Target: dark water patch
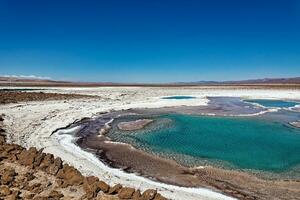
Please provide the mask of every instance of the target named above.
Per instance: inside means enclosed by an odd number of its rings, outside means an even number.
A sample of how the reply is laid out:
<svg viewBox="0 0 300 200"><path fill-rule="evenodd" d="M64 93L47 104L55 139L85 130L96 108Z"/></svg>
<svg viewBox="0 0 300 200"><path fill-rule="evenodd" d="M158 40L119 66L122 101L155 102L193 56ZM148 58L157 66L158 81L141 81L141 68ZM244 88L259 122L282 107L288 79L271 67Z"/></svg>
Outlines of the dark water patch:
<svg viewBox="0 0 300 200"><path fill-rule="evenodd" d="M169 96L167 97L162 97L162 99L174 99L178 100L185 99L193 99L197 97L189 96Z"/></svg>

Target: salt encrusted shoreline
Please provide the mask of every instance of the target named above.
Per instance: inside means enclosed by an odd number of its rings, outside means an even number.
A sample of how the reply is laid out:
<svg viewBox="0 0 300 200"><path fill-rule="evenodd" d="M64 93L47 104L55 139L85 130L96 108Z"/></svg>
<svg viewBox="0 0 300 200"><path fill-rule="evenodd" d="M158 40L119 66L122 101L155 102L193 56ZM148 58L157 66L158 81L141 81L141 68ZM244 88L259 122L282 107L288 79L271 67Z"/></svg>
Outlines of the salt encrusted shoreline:
<svg viewBox="0 0 300 200"><path fill-rule="evenodd" d="M205 105L207 102L206 96L234 96L246 98L268 98L291 99L300 99L300 94L299 90L278 90L256 89L251 90L239 89L220 90L216 89L212 90L195 88L158 88L120 87L116 88L111 87L107 88L56 88L55 92L98 95L106 98L96 101L90 99L80 100L75 99L66 101L34 102L3 105L0 106L1 111L6 114L7 123L5 124L8 132L8 137L11 142L15 142L23 146L28 147L34 146L38 148L45 148L45 151L61 157L65 161L79 170L85 175L95 175L108 180L110 184L119 183L141 189L142 191L149 188L156 188L165 196L172 199L223 199L230 198L210 190L199 188L183 188L159 183L131 174L124 173L117 169L112 169L106 166L98 160L91 159L88 153L83 151L72 145L72 138L60 138L56 136L50 136L53 131L59 128L64 127L76 120L86 117L90 117L104 111L134 108L147 108L184 105ZM178 94L196 96L196 99L192 99L176 101L168 100L161 100L160 96L180 95ZM50 87L46 91L53 92Z"/></svg>

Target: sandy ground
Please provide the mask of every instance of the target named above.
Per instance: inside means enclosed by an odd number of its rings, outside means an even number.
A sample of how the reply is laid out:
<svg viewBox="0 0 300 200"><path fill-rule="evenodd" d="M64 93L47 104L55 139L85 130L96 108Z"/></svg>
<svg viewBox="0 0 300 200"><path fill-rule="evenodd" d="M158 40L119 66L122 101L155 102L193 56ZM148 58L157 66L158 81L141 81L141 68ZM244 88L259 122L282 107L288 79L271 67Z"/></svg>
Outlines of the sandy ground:
<svg viewBox="0 0 300 200"><path fill-rule="evenodd" d="M192 87L176 88L158 88L136 87L103 87L101 88L48 88L42 92L46 92L97 95L103 97L98 100L90 99L78 99L37 102L33 102L10 104L0 106L0 112L5 114L5 128L7 129L9 141L17 143L27 147L34 146L38 148L45 148L45 151L61 157L66 162L80 170L85 175L95 175L111 184L120 183L124 185L141 189L143 191L149 188L156 188L165 196L171 199L229 199L231 198L210 190L201 188L186 188L168 185L152 181L132 174L128 174L117 169L112 169L106 166L92 155L80 149L72 143L73 138L66 136L62 136L57 133L52 135L52 132L73 122L84 117L91 117L103 112L114 109L116 110L132 108L149 108L184 105L205 105L208 101L206 96L231 96L247 98L268 98L291 99L300 99L300 90L292 89L227 89ZM161 97L172 95L190 95L198 97L194 99L180 100L161 99Z"/></svg>

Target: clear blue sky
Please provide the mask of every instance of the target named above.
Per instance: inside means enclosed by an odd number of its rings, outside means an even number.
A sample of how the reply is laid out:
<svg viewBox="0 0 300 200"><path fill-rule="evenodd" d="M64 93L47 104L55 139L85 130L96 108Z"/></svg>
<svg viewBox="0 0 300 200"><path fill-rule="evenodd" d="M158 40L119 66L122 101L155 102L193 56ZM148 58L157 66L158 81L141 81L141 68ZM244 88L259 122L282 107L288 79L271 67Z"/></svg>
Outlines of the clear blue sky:
<svg viewBox="0 0 300 200"><path fill-rule="evenodd" d="M0 0L0 75L27 75L46 76L61 80L132 82L165 82L211 80L234 80L271 77L289 77L300 76L300 0L181 0L118 0L100 1L24 0Z"/></svg>

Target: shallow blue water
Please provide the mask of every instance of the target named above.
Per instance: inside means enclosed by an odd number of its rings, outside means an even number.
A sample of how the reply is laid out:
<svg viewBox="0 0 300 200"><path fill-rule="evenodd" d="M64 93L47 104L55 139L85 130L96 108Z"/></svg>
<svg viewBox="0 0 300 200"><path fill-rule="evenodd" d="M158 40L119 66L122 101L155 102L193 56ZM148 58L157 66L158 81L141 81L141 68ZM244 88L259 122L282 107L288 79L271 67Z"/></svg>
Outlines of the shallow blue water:
<svg viewBox="0 0 300 200"><path fill-rule="evenodd" d="M300 129L290 127L285 124L275 120L266 119L255 117L250 118L232 117L198 116L174 114L155 116L156 122L152 125L147 127L143 130L111 134L110 137L115 138L120 141L131 143L137 146L141 147L145 146L155 152L163 153L167 155L172 154L186 155L193 159L203 159L211 161L224 161L238 168L280 172L291 168L300 164Z"/></svg>
<svg viewBox="0 0 300 200"><path fill-rule="evenodd" d="M246 102L252 103L256 103L261 105L265 107L276 107L283 108L294 107L296 105L300 104L300 103L296 102L289 101L277 100L260 99L250 99L248 100L243 100Z"/></svg>
<svg viewBox="0 0 300 200"><path fill-rule="evenodd" d="M168 97L164 97L161 99L179 99L177 100L184 99L192 99L196 97L190 96L170 96Z"/></svg>

